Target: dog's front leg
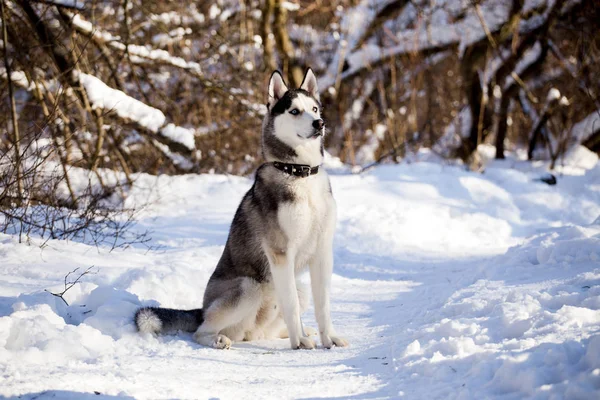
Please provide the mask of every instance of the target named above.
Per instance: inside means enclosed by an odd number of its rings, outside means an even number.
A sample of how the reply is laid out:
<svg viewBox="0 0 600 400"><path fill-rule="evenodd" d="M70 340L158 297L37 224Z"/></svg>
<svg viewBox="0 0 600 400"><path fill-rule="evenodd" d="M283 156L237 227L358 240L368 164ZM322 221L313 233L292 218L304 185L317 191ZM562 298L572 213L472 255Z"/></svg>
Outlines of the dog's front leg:
<svg viewBox="0 0 600 400"><path fill-rule="evenodd" d="M292 349L312 349L316 346L313 340L302 335L302 330L300 318L300 307L297 292L294 265L294 259L288 250L287 254L281 253L277 254L270 252L269 258L270 270L273 278L273 282L277 297L278 303L282 310L283 317L288 330L290 342Z"/></svg>
<svg viewBox="0 0 600 400"><path fill-rule="evenodd" d="M333 257L331 244L328 240L310 263L310 274L315 310L315 314L318 324L320 337L323 347L330 348L334 345L340 347L344 347L348 345L348 341L336 335L332 325L330 313L330 300L329 295L331 278L333 267Z"/></svg>

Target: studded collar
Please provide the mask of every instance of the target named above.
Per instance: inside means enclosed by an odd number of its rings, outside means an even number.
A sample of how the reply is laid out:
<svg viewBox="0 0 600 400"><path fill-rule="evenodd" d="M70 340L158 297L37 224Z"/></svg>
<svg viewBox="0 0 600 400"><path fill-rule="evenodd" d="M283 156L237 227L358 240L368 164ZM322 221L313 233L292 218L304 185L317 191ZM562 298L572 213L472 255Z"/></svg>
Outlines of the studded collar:
<svg viewBox="0 0 600 400"><path fill-rule="evenodd" d="M313 175L317 174L319 170L319 166L311 167L309 165L297 164L293 164L278 162L272 162L272 165L276 168L290 175L304 178Z"/></svg>

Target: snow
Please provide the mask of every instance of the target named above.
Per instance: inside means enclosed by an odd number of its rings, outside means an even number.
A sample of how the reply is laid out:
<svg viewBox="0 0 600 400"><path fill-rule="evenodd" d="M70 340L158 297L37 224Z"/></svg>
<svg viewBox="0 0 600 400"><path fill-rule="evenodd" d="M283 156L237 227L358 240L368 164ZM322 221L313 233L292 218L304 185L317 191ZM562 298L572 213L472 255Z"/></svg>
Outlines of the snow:
<svg viewBox="0 0 600 400"><path fill-rule="evenodd" d="M555 88L551 88L548 93L547 95L547 99L546 100L548 103L559 100L561 98L561 94L559 90Z"/></svg>
<svg viewBox="0 0 600 400"><path fill-rule="evenodd" d="M325 88L330 86L334 83L341 63L348 50L353 50L355 45L366 30L373 19L376 15L375 6L376 6L372 0L363 0L356 6L344 12L340 25L343 40L340 40L336 50L329 65L328 69L323 78L326 83L321 82L321 88Z"/></svg>
<svg viewBox="0 0 600 400"><path fill-rule="evenodd" d="M215 4L212 4L209 11L209 17L210 19L214 19L221 13L221 9Z"/></svg>
<svg viewBox="0 0 600 400"><path fill-rule="evenodd" d="M300 5L299 4L286 1L284 1L283 3L282 1L281 7L287 10L288 11L296 11L300 9Z"/></svg>
<svg viewBox="0 0 600 400"><path fill-rule="evenodd" d="M538 41L533 46L526 51L518 62L515 68L514 73L520 77L525 70L531 65L538 60L542 52L542 47ZM514 83L514 77L511 73L506 79L506 82L503 84L505 89ZM489 73L487 80L492 79L497 70L502 64L500 59L497 65L493 72L494 73ZM560 97L560 91L559 93L559 99ZM497 59L501 58L499 56ZM550 96L550 93L547 94Z"/></svg>
<svg viewBox="0 0 600 400"><path fill-rule="evenodd" d="M591 151L585 147L581 145L575 145L568 150L560 159L561 164L578 168L586 170L594 167L598 162L599 158L597 154Z"/></svg>
<svg viewBox="0 0 600 400"><path fill-rule="evenodd" d="M145 59L153 60L162 62L181 68L191 70L199 74L202 72L199 64L195 62L189 62L180 57L173 57L168 51L159 49L150 49L146 46L132 45L128 45L127 49L130 54L133 61L143 63Z"/></svg>
<svg viewBox="0 0 600 400"><path fill-rule="evenodd" d="M129 121L134 121L143 127L155 133L159 133L163 136L183 145L190 150L195 150L195 145L194 134L193 130L177 126L171 123L164 126L166 118L163 112L155 108L151 107L119 90L111 88L99 79L91 75L80 73L79 78L86 91L91 104L93 108L100 108L106 111L114 111L122 118Z"/></svg>
<svg viewBox="0 0 600 400"><path fill-rule="evenodd" d="M187 26L195 23L198 24L202 24L205 22L205 18L204 14L200 13L197 8L196 4L191 4L187 9L188 12L184 15L182 15L175 11L164 12L160 14L151 14L149 19L153 22L159 22L166 25Z"/></svg>
<svg viewBox="0 0 600 400"><path fill-rule="evenodd" d="M153 36L152 42L160 47L166 47L175 43L182 41L186 35L190 35L193 29L189 28L177 27L179 28L174 29L167 33L160 33Z"/></svg>
<svg viewBox="0 0 600 400"><path fill-rule="evenodd" d="M162 111L147 105L127 95L123 92L119 90L111 88L99 79L91 75L81 73L79 78L87 93L89 99L93 108L100 108L109 111L115 111L119 116L128 120L136 121L142 126L153 132L157 132L165 122L166 118Z"/></svg>
<svg viewBox="0 0 600 400"><path fill-rule="evenodd" d="M35 237L32 244L18 244L16 235L0 235L0 397L44 398L81 398L98 395L143 398L408 398L412 399L547 398L599 398L600 390L600 166L588 151L573 152L555 172L558 182L552 187L536 180L547 170L544 163L528 163L509 153L507 160L489 161L482 175L442 163L423 153L410 163L377 167L355 176L329 156L333 192L338 202L338 227L334 243L335 268L332 283L332 318L337 330L350 341L351 347L328 350L291 351L286 340L266 340L236 344L227 352L195 345L190 334L157 337L136 334L131 318L139 305L191 308L201 304L204 288L224 246L232 216L252 179L225 175L137 176L126 205L151 204L140 211L136 231L152 230L151 250L142 245L114 251L82 243L50 240L42 247ZM87 275L65 295L70 307L48 292L61 292L65 275L77 267L84 269L93 265L97 274ZM302 318L305 324L316 326L312 309Z"/></svg>
<svg viewBox="0 0 600 400"><path fill-rule="evenodd" d="M24 88L28 90L32 90L34 85L30 85L29 81L27 77L23 71L11 71L11 81L18 86ZM5 81L7 77L7 73L5 67L0 67L0 75Z"/></svg>
<svg viewBox="0 0 600 400"><path fill-rule="evenodd" d="M193 130L188 129L180 127L171 123L161 129L161 134L171 139L171 140L182 144L190 150L195 149L195 145L194 134Z"/></svg>
<svg viewBox="0 0 600 400"><path fill-rule="evenodd" d="M571 132L572 137L576 139L580 143L584 141L588 138L595 132L600 130L600 110L596 110L590 114L586 117L574 125Z"/></svg>
<svg viewBox="0 0 600 400"><path fill-rule="evenodd" d="M180 168L187 171L191 170L194 166L192 162L186 157L177 152L172 152L167 145L162 143L157 140L153 140L153 145L160 149L162 153L170 159L171 159L174 164L175 165Z"/></svg>
<svg viewBox="0 0 600 400"><path fill-rule="evenodd" d="M81 10L84 9L85 4L85 0L50 0L46 2L48 3L55 4L55 5L64 6Z"/></svg>
<svg viewBox="0 0 600 400"><path fill-rule="evenodd" d="M461 56L469 46L486 37L483 21L490 32L496 32L507 22L510 15L511 2L495 0L479 1L482 21L471 1L447 0L417 3L408 2L394 21L389 21L387 25L394 24L390 32L396 32L393 39L383 46L379 40L371 40L358 47L360 40L376 17L378 12L391 2L387 0L363 0L354 7L344 12L340 24L342 37L320 82L322 92L333 85L337 79L350 76L383 60L416 51L423 51L431 49L457 46ZM519 21L519 33L525 34L539 27L547 18L554 2L549 0L543 13L534 13L530 18ZM522 6L529 11L539 5L540 0L526 0ZM340 67L345 59L349 67L340 74ZM570 2L561 12L566 12L576 2ZM536 54L534 50L524 59L527 61Z"/></svg>
<svg viewBox="0 0 600 400"><path fill-rule="evenodd" d="M462 108L453 120L445 129L443 134L434 145L433 150L440 154L445 155L449 154L449 149L453 149L460 145L461 139L469 136L470 132L471 120L472 118L470 108L467 106Z"/></svg>
<svg viewBox="0 0 600 400"><path fill-rule="evenodd" d="M365 131L366 142L360 147L356 153L355 158L356 163L363 166L372 163L376 161L375 155L380 143L384 138L387 130L387 126L382 124L377 124L375 127L375 131L369 130Z"/></svg>
<svg viewBox="0 0 600 400"><path fill-rule="evenodd" d="M135 63L146 63L148 60L161 62L176 67L188 70L196 74L201 74L201 70L200 65L196 62L187 61L180 57L172 56L168 51L160 49L154 49L147 46L143 46L130 44L127 45L119 41L120 37L116 37L109 33L96 28L91 22L87 21L78 14L74 14L71 19L72 24L79 30L92 36L95 40L107 45L116 50L122 51L126 50L129 54L131 61Z"/></svg>

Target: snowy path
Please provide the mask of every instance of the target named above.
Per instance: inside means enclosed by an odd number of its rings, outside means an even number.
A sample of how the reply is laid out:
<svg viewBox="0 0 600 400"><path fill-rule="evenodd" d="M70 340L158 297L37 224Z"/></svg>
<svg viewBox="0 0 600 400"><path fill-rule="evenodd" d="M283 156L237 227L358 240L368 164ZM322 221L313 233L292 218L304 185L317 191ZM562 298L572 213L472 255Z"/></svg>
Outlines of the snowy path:
<svg viewBox="0 0 600 400"><path fill-rule="evenodd" d="M155 204L143 213L138 229L153 229L153 244L161 250L132 249L110 252L83 244L52 241L44 248L17 244L15 237L0 234L0 397L43 398L109 398L113 396L140 398L440 398L598 398L600 392L600 221L593 223L600 215L600 165L564 168L565 176L553 187L531 181L539 172L522 172L499 163L482 175L464 172L459 168L424 162L407 165L381 167L361 176L333 173L332 184L338 204L338 227L335 243L335 272L332 291L333 320L338 331L352 343L348 349L289 351L287 339L236 344L229 352L199 347L187 334L156 338L135 334L130 318L140 303L188 308L200 305L205 284L221 252L235 208L251 182L245 178L220 176L140 177L132 201L151 201ZM68 293L69 309L43 289L59 289L64 276L71 269L93 265L100 269ZM302 320L315 327L312 310Z"/></svg>

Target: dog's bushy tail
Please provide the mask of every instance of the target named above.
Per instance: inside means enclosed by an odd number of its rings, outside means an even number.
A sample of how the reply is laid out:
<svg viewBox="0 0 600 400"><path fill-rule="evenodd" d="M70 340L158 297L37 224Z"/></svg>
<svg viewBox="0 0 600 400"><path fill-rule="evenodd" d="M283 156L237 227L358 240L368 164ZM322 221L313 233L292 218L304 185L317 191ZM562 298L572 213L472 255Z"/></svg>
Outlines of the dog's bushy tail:
<svg viewBox="0 0 600 400"><path fill-rule="evenodd" d="M136 313L134 319L138 331L143 333L164 334L173 333L180 331L194 332L203 322L203 309L183 310L179 310L166 308L150 307L145 307L139 309Z"/></svg>

